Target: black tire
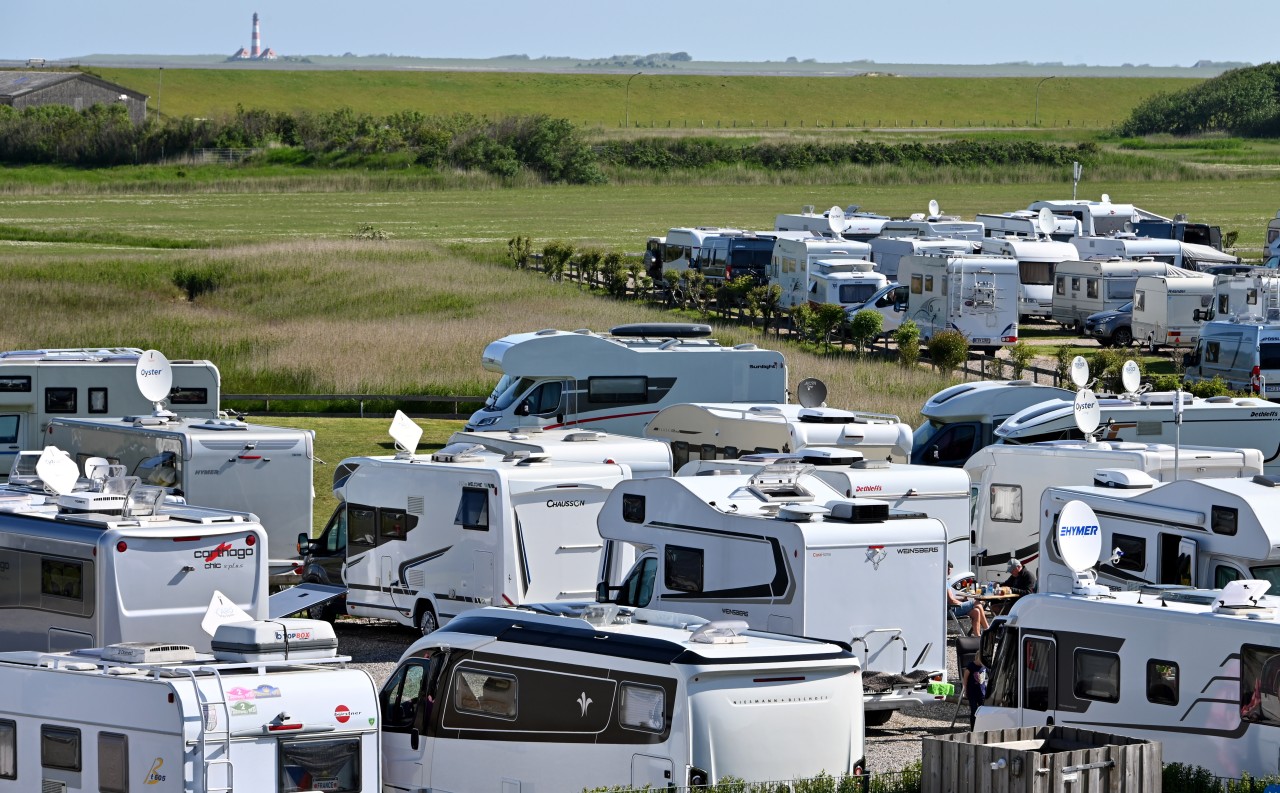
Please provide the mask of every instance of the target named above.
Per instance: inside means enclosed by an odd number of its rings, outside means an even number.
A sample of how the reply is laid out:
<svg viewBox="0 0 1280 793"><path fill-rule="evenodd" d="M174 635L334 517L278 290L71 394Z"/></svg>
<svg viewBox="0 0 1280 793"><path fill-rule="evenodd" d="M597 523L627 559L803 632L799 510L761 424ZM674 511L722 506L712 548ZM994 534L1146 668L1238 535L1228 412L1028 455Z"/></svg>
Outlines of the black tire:
<svg viewBox="0 0 1280 793"><path fill-rule="evenodd" d="M1116 329L1112 335L1111 340L1112 344L1120 347L1127 348L1131 346L1133 339L1131 328L1121 327Z"/></svg>
<svg viewBox="0 0 1280 793"><path fill-rule="evenodd" d="M439 628L439 623L436 615L430 604L424 604L416 620L416 625L419 630L424 636L433 632Z"/></svg>
<svg viewBox="0 0 1280 793"><path fill-rule="evenodd" d="M880 727L886 725L891 719L895 711L886 709L887 710L876 710L866 711L864 716L865 726L870 727Z"/></svg>
<svg viewBox="0 0 1280 793"><path fill-rule="evenodd" d="M308 619L318 620L333 623L343 612L339 609L344 600L343 595L323 603L309 607L303 612ZM323 583L317 579L311 578L303 583Z"/></svg>

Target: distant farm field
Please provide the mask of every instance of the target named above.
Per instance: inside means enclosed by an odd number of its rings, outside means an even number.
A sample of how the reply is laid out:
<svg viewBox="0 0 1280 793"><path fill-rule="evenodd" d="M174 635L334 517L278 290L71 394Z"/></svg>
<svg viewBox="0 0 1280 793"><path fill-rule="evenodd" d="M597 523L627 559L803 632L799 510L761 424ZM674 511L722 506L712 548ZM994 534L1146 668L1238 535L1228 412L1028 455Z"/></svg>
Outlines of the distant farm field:
<svg viewBox="0 0 1280 793"><path fill-rule="evenodd" d="M214 117L233 113L237 106L284 111L324 111L347 106L359 112L385 114L409 109L431 114L469 113L492 117L522 114L546 114L589 126L616 129L629 119L633 127L682 129L851 128L1022 127L1035 122L1038 85L1040 125L1055 128L1103 128L1123 119L1138 102L1156 92L1183 90L1197 81L1172 78L971 78L875 76L833 77L565 74L411 71L286 71L94 68L94 74L150 95L149 107L168 116Z"/></svg>

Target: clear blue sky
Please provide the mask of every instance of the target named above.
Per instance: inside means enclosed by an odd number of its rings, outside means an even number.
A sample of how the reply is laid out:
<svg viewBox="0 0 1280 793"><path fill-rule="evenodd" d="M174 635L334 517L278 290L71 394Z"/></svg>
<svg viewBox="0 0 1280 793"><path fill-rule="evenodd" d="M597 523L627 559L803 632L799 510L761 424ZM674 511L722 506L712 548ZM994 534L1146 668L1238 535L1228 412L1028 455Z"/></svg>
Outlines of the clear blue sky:
<svg viewBox="0 0 1280 793"><path fill-rule="evenodd" d="M227 54L250 45L251 17L256 10L262 18L262 44L284 55L390 54L429 57L480 58L519 53L592 59L610 55L686 51L698 60L777 61L792 56L834 62L868 59L880 62L977 64L1021 61L1100 65L1140 64L1188 66L1199 60L1264 62L1276 58L1273 31L1280 29L1280 3L1275 0L1159 0L1153 3L1077 0L1070 2L942 2L938 0L791 3L759 0L499 0L493 1L375 0L353 3L328 0L224 0L220 2L136 0L60 0L36 3L17 0L6 9L0 35L0 59L62 59L91 54Z"/></svg>

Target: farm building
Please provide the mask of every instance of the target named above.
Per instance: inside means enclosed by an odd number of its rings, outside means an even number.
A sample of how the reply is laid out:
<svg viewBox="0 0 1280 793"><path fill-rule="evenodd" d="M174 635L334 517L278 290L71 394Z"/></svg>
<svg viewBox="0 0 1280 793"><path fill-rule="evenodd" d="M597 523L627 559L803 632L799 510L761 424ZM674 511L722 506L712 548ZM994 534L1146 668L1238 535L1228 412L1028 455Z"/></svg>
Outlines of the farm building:
<svg viewBox="0 0 1280 793"><path fill-rule="evenodd" d="M19 110L29 107L54 104L67 105L79 110L95 104L124 103L134 124L141 124L145 119L148 96L138 92L93 76L76 72L12 71L0 70L0 105L9 105Z"/></svg>

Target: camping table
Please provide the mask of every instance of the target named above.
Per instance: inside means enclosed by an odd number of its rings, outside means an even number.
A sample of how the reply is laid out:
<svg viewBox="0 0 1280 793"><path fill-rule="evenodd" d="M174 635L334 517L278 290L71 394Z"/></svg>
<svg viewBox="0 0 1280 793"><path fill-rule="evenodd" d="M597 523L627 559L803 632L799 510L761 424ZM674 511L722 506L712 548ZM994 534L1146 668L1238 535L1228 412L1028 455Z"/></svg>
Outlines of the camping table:
<svg viewBox="0 0 1280 793"><path fill-rule="evenodd" d="M973 599L986 605L989 609L993 617L1003 615L1023 595L1015 594L994 594L992 595L970 595Z"/></svg>

